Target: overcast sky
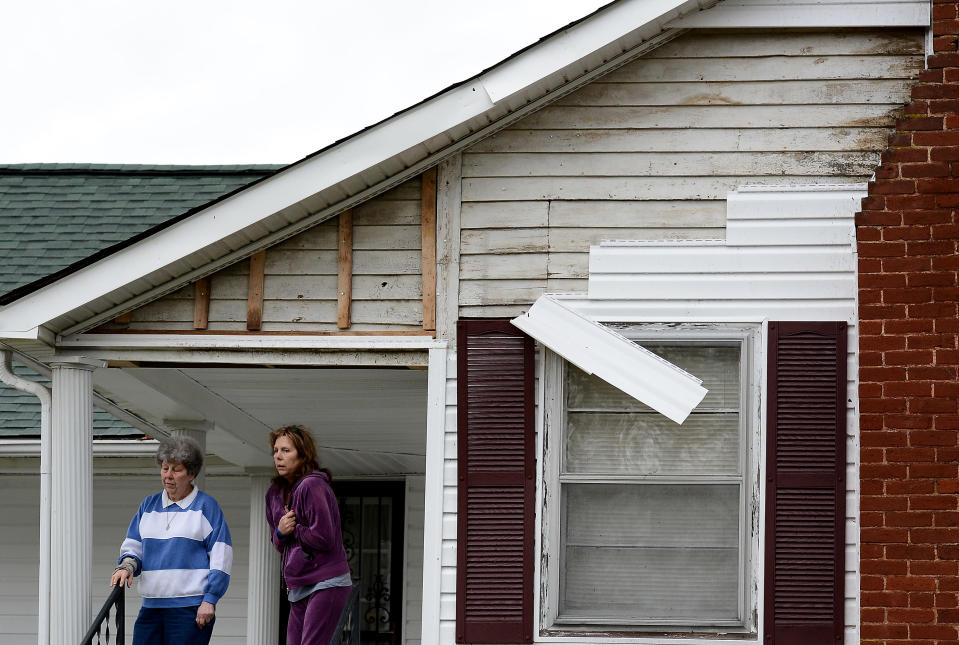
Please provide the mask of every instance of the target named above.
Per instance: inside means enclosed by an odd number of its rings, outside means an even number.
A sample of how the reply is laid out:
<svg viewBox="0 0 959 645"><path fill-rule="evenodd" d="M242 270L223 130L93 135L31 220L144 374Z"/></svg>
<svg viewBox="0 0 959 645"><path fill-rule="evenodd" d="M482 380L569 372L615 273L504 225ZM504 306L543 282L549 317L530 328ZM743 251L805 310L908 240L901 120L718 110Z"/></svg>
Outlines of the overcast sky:
<svg viewBox="0 0 959 645"><path fill-rule="evenodd" d="M556 29L595 10L610 0L265 0L30 0L0 3L0 69L3 89L0 104L0 163L67 162L215 164L292 162L476 73Z"/></svg>

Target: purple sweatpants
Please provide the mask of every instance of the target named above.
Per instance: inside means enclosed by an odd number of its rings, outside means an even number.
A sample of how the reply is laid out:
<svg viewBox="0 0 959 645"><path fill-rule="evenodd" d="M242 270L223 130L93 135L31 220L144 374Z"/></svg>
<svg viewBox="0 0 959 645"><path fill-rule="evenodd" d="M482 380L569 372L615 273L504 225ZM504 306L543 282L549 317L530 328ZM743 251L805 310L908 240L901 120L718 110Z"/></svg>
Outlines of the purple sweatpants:
<svg viewBox="0 0 959 645"><path fill-rule="evenodd" d="M287 645L329 645L340 616L348 600L351 591L350 587L334 587L316 591L306 598L290 604L290 608L287 632Z"/></svg>

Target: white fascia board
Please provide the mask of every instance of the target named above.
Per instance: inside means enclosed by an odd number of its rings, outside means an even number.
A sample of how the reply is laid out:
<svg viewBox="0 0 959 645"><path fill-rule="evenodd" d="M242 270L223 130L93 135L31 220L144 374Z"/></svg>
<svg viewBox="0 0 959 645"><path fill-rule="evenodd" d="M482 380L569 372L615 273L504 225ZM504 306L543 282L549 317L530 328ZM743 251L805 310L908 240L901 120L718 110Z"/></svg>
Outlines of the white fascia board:
<svg viewBox="0 0 959 645"><path fill-rule="evenodd" d="M147 334L80 334L58 339L57 347L63 349L94 347L100 349L176 349L256 350L415 350L442 348L447 347L447 342L427 336L291 336L280 335L256 336L221 334L201 335Z"/></svg>
<svg viewBox="0 0 959 645"><path fill-rule="evenodd" d="M36 327L205 248L260 221L265 218L322 190L359 173L446 130L475 117L492 108L493 104L481 85L470 84L456 88L354 137L338 146L292 167L163 230L100 261L79 270L0 309L0 338L19 337Z"/></svg>
<svg viewBox="0 0 959 645"><path fill-rule="evenodd" d="M525 88L635 30L687 4L698 5L687 0L634 0L620 2L609 6L593 17L574 26L502 64L482 77L482 84L493 101L499 101Z"/></svg>
<svg viewBox="0 0 959 645"><path fill-rule="evenodd" d="M512 320L512 324L587 373L593 374L654 409L680 425L708 392L701 384L701 380L606 327L587 318L567 307L555 298L545 294L537 300L527 313Z"/></svg>
<svg viewBox="0 0 959 645"><path fill-rule="evenodd" d="M887 2L881 0L869 2L852 1L829 4L820 2L806 3L771 2L767 4L738 4L731 2L722 3L710 9L677 19L666 24L670 28L735 28L886 27L927 27L930 23L929 1L921 0L911 0Z"/></svg>

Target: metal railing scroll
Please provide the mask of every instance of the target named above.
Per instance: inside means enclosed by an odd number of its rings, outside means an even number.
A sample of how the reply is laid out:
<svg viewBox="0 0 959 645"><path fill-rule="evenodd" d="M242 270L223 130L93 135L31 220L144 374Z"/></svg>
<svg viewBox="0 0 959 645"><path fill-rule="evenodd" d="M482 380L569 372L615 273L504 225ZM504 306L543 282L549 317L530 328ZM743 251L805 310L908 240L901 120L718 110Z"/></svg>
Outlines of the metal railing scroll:
<svg viewBox="0 0 959 645"><path fill-rule="evenodd" d="M115 586L106 600L80 644L81 645L125 645L125 604L124 585ZM114 609L112 616L112 623L113 628L111 632L111 609Z"/></svg>
<svg viewBox="0 0 959 645"><path fill-rule="evenodd" d="M359 583L356 581L352 588L346 605L340 617L336 628L330 642L330 645L359 645L360 641L360 619L359 594L360 590Z"/></svg>

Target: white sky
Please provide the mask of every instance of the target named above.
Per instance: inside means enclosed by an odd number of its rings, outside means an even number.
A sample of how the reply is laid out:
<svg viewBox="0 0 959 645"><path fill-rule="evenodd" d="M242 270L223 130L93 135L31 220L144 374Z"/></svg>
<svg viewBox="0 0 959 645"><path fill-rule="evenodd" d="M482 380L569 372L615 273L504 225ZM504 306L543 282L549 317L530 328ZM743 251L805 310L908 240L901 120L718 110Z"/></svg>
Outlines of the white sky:
<svg viewBox="0 0 959 645"><path fill-rule="evenodd" d="M292 162L484 69L552 31L607 4L607 0L257 0L30 0L0 3L0 163L57 162L215 164Z"/></svg>

